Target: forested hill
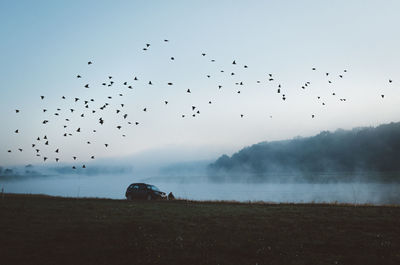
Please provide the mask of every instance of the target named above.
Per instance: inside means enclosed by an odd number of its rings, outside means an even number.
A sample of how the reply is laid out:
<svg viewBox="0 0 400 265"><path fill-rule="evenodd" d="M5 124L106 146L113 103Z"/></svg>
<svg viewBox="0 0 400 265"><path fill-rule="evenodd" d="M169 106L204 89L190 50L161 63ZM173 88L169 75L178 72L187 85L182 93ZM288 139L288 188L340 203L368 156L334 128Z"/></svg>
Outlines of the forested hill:
<svg viewBox="0 0 400 265"><path fill-rule="evenodd" d="M266 178L270 175L283 174L298 174L310 176L315 173L324 174L335 172L359 173L364 172L393 172L400 171L400 122L371 127L358 128L351 130L338 130L334 132L324 131L314 137L301 138L297 137L291 140L268 142L262 142L243 149L231 156L224 155L207 167L211 176L217 178L217 176L233 177L241 175L245 175L260 178Z"/></svg>

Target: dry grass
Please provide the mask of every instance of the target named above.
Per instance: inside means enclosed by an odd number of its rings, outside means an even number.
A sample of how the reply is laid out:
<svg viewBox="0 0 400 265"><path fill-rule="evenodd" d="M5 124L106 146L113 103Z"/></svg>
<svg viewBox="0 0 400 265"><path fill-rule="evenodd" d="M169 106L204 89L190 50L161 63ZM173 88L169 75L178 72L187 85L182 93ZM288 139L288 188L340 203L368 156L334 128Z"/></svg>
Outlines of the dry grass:
<svg viewBox="0 0 400 265"><path fill-rule="evenodd" d="M84 198L65 198L40 195L23 195L7 194L0 201L0 244L1 264L396 264L400 264L400 207L334 204L276 204L260 202L250 203L206 201L202 202L183 200L146 202L148 201L132 202L119 200Z"/></svg>

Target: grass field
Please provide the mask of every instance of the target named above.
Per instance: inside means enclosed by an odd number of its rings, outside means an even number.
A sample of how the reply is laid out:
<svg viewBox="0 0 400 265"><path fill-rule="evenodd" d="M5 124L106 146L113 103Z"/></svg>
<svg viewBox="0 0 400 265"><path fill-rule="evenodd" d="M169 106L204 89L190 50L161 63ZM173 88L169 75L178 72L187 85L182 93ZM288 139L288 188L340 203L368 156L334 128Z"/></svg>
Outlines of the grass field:
<svg viewBox="0 0 400 265"><path fill-rule="evenodd" d="M130 202L121 200L64 198L35 195L25 195L5 194L0 200L0 264L286 264L400 264L400 207L390 206L365 206L322 204L275 204L219 202L163 201L146 202Z"/></svg>

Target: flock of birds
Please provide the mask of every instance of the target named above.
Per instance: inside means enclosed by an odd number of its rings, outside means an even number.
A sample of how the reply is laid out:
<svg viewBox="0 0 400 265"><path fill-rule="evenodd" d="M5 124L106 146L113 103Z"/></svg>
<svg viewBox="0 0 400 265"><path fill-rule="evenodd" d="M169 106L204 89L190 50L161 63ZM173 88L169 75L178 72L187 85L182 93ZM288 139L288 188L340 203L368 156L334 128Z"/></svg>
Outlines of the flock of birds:
<svg viewBox="0 0 400 265"><path fill-rule="evenodd" d="M79 110L77 104L82 104L87 111L78 115L82 118L89 115L96 116L97 121L100 126L105 126L107 122L100 113L105 110L111 108L112 104L108 103L113 99L113 96L108 96L106 102L102 102L98 107L92 109L92 105L98 102L94 98L88 99L82 99L78 97L71 98L73 105L63 110L71 115ZM42 146L50 146L50 138L46 135L41 136L35 136L31 145L34 155L44 162L52 161L55 162L60 162L61 147L55 147L52 153L44 153ZM140 121L129 121L130 114L124 111L126 105L122 103L115 108L111 110L115 115L119 115L125 124L116 126L116 130L120 131L123 126L131 125L136 126L140 125ZM282 85L278 82L272 73L268 73L265 80L255 80L259 84L264 81L273 84L276 88L276 93L281 95L281 101L286 101L287 95ZM134 89L134 82L139 82L139 77L134 75L132 84L127 81L117 82L111 75L106 77L106 81L101 82L101 86L111 87L117 84L130 89ZM82 132L80 127L67 131L72 118L65 118L63 127L64 131L62 137L71 137ZM82 158L77 155L70 157L77 163L72 166L72 169L82 168L86 168L85 161L95 159L97 155L93 154L88 157ZM321 73L329 84L333 83L331 77L343 79L348 72L345 68L340 74L332 74L328 72ZM180 114L182 119L188 116L195 117L201 113L199 107L192 105L190 114ZM237 94L241 94L241 87L245 84L242 80L233 84L240 89L235 90ZM241 67L248 70L249 65L239 65L235 59L231 64L236 67ZM311 81L306 81L301 85L301 89L305 90L311 85ZM151 44L147 43L142 48L143 52L147 52L151 50ZM62 109L57 107L56 112L53 113L55 117L60 117ZM8 148L7 152L12 153L13 151L24 152L24 148L18 148L14 150ZM50 122L50 118L45 118L41 122L44 126ZM83 88L87 89L91 88L91 84L83 82ZM317 98L323 106L327 105L319 95ZM216 84L216 89L221 90L224 86L221 84ZM85 80L81 74L77 74L76 78L80 80ZM192 90L188 88L181 92L191 94ZM235 72L227 71L226 74L230 76L235 76ZM145 83L150 86L154 85L151 80L146 80ZM43 95L40 96L41 101L45 102L47 98ZM42 112L47 114L50 110L43 107ZM89 61L86 66L91 67L95 62ZM206 53L202 53L198 55L205 58L208 57ZM16 108L14 112L18 115L22 110ZM21 134L20 129L15 129L14 134ZM110 143L102 143L104 148L108 148ZM66 101L70 99L62 95L61 100ZM149 107L144 107L141 111L147 112ZM162 104L166 105L170 102L165 99ZM173 86L174 82L168 82L167 86ZM116 97L123 97L123 93L118 93ZM310 71L319 71L314 66ZM215 59L208 59L211 63L215 63ZM171 56L169 59L174 62L175 57ZM337 98L341 101L346 101L346 98ZM213 100L209 100L207 104L213 104ZM240 113L240 118L244 118L244 113ZM86 141L85 144L90 145L92 141ZM97 129L92 129L93 134L97 132ZM204 78L212 78L209 74ZM332 96L336 96L336 92L332 92ZM311 114L311 118L315 118L315 114ZM168 43L168 38L162 41ZM387 81L392 84L392 78ZM384 99L384 93L379 96ZM218 71L225 73L224 69ZM121 137L127 137L123 133Z"/></svg>

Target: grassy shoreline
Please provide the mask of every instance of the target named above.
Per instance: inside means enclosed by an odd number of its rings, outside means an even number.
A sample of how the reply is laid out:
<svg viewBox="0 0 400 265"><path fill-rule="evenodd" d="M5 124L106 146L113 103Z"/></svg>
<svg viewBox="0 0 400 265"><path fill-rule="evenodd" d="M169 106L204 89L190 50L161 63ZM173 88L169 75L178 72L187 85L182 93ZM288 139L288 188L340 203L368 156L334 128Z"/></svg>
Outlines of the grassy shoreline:
<svg viewBox="0 0 400 265"><path fill-rule="evenodd" d="M3 264L400 264L400 206L353 205L343 204L282 204L255 202L178 201L130 202L123 200L88 198L70 198L41 195L5 194L0 200L0 253Z"/></svg>

